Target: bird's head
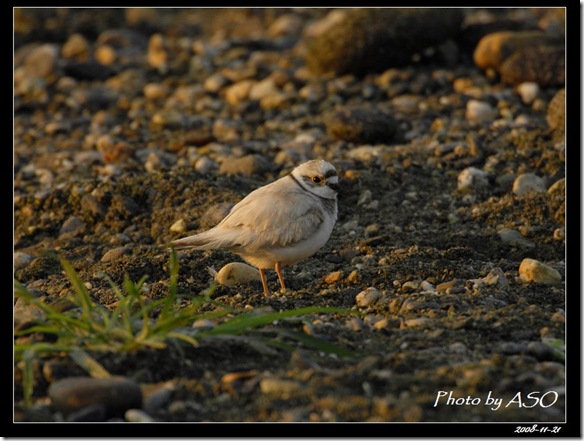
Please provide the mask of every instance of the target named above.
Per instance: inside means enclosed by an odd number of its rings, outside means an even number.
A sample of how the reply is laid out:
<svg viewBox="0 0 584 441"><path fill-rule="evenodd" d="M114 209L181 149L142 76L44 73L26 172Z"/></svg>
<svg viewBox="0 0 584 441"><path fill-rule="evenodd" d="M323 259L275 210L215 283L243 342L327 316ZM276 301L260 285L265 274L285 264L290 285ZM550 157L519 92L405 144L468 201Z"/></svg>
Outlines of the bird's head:
<svg viewBox="0 0 584 441"><path fill-rule="evenodd" d="M336 199L338 190L339 178L335 167L329 162L322 160L311 160L296 167L291 173L295 180L307 190L325 199Z"/></svg>

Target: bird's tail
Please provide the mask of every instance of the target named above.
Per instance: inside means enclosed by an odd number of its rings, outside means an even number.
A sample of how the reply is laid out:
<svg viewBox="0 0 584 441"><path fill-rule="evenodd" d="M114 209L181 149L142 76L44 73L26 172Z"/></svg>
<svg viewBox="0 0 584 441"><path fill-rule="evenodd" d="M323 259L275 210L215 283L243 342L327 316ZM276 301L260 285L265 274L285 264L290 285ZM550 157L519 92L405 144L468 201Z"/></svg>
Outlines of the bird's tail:
<svg viewBox="0 0 584 441"><path fill-rule="evenodd" d="M172 241L171 243L173 247L177 250L192 249L204 250L213 248L213 245L209 239L208 235L203 233L194 235Z"/></svg>

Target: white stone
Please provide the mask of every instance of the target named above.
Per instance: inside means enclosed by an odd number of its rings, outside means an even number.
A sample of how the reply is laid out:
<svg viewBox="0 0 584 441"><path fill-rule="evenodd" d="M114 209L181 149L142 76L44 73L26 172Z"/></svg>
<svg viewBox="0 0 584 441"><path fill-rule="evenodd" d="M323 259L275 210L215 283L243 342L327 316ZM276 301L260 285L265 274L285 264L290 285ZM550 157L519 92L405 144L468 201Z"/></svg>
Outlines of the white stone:
<svg viewBox="0 0 584 441"><path fill-rule="evenodd" d="M517 91L521 98L524 104L530 105L538 96L539 92L539 85L534 82L525 82L517 85Z"/></svg>
<svg viewBox="0 0 584 441"><path fill-rule="evenodd" d="M261 280L259 270L247 264L239 262L231 262L226 265L215 275L215 279L219 284L230 287L249 283L256 280Z"/></svg>

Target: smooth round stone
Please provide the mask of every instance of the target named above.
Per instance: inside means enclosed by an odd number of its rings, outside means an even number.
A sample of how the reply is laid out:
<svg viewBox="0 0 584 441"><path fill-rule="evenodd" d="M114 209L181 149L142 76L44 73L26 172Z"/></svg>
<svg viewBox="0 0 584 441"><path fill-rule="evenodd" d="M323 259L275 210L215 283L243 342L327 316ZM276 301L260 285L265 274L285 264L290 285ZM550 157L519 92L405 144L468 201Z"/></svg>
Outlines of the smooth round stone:
<svg viewBox="0 0 584 441"><path fill-rule="evenodd" d="M27 254L23 252L18 252L18 251L13 253L13 260L14 268L17 270L26 267L33 259L34 261L34 256Z"/></svg>
<svg viewBox="0 0 584 441"><path fill-rule="evenodd" d="M513 192L517 195L523 195L529 192L533 191L542 193L546 192L546 188L545 183L543 179L533 174L529 173L525 173L518 176L513 183Z"/></svg>
<svg viewBox="0 0 584 441"><path fill-rule="evenodd" d="M105 406L107 416L122 416L126 410L133 408L140 408L142 404L142 393L139 385L131 379L119 376L106 377L108 378L74 377L66 378L50 385L48 393L56 409L67 415L78 411L86 407L94 405L101 405Z"/></svg>
<svg viewBox="0 0 584 441"><path fill-rule="evenodd" d="M226 265L215 275L215 279L219 284L230 287L249 283L256 280L261 280L259 271L256 268L241 262L231 262Z"/></svg>
<svg viewBox="0 0 584 441"><path fill-rule="evenodd" d="M472 99L468 101L466 108L466 119L470 121L475 121L479 122L488 121L494 119L498 111L489 104L482 101Z"/></svg>

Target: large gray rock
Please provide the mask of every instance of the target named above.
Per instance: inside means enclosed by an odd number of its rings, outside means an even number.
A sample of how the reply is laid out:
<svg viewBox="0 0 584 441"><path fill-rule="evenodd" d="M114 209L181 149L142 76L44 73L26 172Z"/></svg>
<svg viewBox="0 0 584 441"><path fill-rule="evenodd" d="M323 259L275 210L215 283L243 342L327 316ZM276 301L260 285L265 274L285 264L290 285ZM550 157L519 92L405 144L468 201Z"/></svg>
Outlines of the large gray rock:
<svg viewBox="0 0 584 441"><path fill-rule="evenodd" d="M332 73L338 75L352 73L360 75L372 72L380 72L388 68L406 64L411 61L412 54L428 47L435 45L459 33L464 13L457 8L389 8L385 9L368 8L347 10L343 17L337 20L324 31L307 42L306 63L310 71L316 74Z"/></svg>

